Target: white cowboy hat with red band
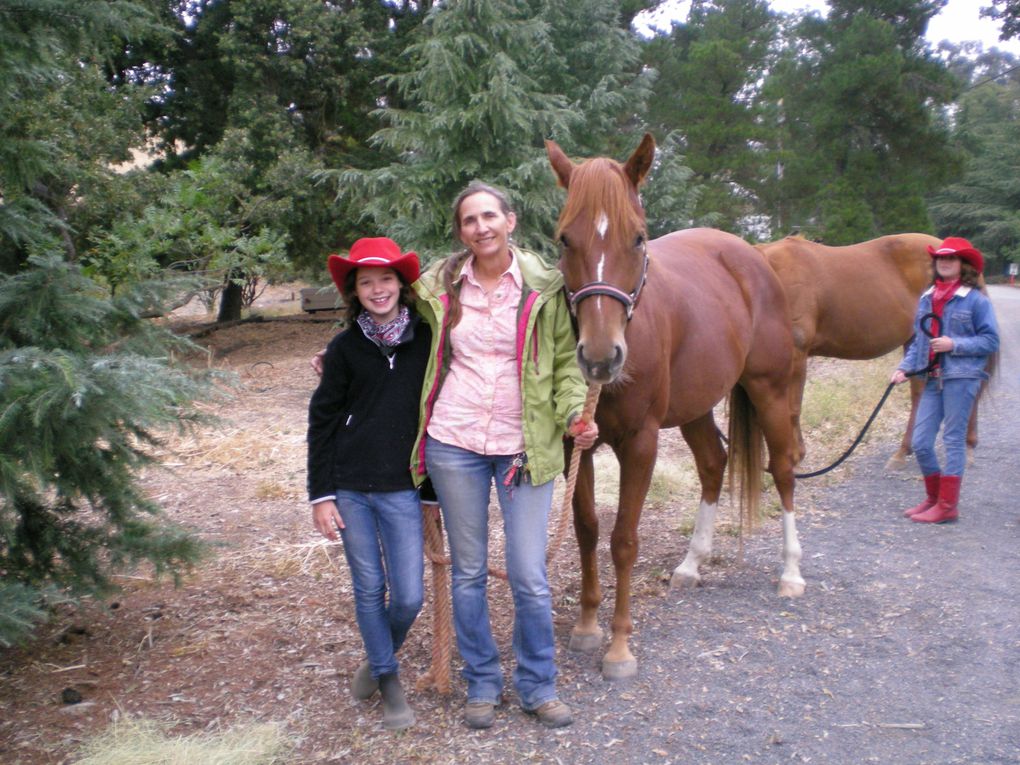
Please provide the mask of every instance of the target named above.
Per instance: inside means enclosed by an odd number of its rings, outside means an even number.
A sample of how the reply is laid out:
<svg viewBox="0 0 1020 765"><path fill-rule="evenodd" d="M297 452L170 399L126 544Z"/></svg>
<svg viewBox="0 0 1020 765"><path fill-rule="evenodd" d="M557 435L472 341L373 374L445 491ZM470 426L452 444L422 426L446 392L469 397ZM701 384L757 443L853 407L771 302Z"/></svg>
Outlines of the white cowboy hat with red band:
<svg viewBox="0 0 1020 765"><path fill-rule="evenodd" d="M347 258L332 253L328 259L328 271L341 294L344 289L344 283L349 272L357 268L374 267L393 268L409 285L420 277L420 265L418 256L415 252L401 253L399 246L391 239L384 237L360 238L351 247Z"/></svg>
<svg viewBox="0 0 1020 765"><path fill-rule="evenodd" d="M949 256L957 257L973 266L979 273L983 271L983 257L981 252L972 246L968 240L960 237L946 237L938 247L927 246L927 251L933 258Z"/></svg>

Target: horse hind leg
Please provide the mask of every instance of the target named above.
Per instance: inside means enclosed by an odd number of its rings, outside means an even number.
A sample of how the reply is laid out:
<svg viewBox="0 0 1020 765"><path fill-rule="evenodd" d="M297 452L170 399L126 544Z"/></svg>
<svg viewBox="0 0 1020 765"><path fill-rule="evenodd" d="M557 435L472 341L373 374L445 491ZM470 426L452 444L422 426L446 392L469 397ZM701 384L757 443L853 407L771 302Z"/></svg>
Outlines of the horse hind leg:
<svg viewBox="0 0 1020 765"><path fill-rule="evenodd" d="M975 455L978 442L978 407L981 396L985 389L987 381L982 383L973 405L968 425L966 436L966 464L969 468L974 465L976 460Z"/></svg>
<svg viewBox="0 0 1020 765"><path fill-rule="evenodd" d="M695 515L695 524L686 555L680 565L674 569L670 583L671 592L692 588L701 584L700 565L711 557L715 520L727 457L726 452L721 443L720 434L711 412L705 416L681 427L681 431L693 454L702 488L700 503Z"/></svg>
<svg viewBox="0 0 1020 765"><path fill-rule="evenodd" d="M794 506L794 436L789 426L789 419L786 410L788 397L777 393L774 386L765 382L758 384L749 380L745 388L752 403L768 448L769 460L768 470L773 477L782 507L783 546L782 550L783 570L779 580L778 593L780 597L800 597L805 593L806 585L800 570L802 551L797 530Z"/></svg>

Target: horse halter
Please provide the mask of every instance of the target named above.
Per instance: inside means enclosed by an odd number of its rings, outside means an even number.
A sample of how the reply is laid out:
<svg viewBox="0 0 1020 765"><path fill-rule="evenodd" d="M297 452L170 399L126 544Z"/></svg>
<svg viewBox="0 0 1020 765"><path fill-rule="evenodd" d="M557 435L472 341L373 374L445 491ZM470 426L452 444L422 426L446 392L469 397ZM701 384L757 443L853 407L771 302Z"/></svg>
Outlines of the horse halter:
<svg viewBox="0 0 1020 765"><path fill-rule="evenodd" d="M575 291L565 290L568 300L571 313L576 317L577 307L583 299L597 295L604 295L612 298L622 303L626 310L627 321L630 321L642 290L646 282L649 263L647 248L643 248L643 266L641 276L635 289L628 293L617 287L605 281L595 281L584 285Z"/></svg>

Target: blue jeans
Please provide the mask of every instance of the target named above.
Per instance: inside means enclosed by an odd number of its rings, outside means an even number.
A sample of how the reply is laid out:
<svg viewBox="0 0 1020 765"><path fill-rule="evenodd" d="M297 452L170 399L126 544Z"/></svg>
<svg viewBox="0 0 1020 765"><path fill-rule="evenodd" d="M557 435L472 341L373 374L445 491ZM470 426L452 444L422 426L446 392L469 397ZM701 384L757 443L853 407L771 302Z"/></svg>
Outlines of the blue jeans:
<svg viewBox="0 0 1020 765"><path fill-rule="evenodd" d="M337 490L335 500L346 528L341 530L344 552L350 568L355 601L356 616L373 677L398 672L398 663L395 656L422 606L424 569L422 513L417 491L362 492Z"/></svg>
<svg viewBox="0 0 1020 765"><path fill-rule="evenodd" d="M940 472L947 475L962 476L966 462L966 433L974 402L983 380L976 378L942 379L940 388L939 379L929 379L926 383L918 407L911 445L923 475L928 475ZM941 424L946 468L940 469L935 447L935 439Z"/></svg>
<svg viewBox="0 0 1020 765"><path fill-rule="evenodd" d="M553 481L535 487L525 478L509 492L502 482L512 462L512 455L482 455L428 438L426 445L426 466L440 501L452 558L452 594L457 645L464 663L463 676L468 686L468 701L497 702L503 687L498 651L492 635L487 598L489 500L493 481L502 513L507 573L514 603L513 650L517 661L512 680L524 709L533 710L556 697L556 666L550 590L546 570L547 525L553 490Z"/></svg>

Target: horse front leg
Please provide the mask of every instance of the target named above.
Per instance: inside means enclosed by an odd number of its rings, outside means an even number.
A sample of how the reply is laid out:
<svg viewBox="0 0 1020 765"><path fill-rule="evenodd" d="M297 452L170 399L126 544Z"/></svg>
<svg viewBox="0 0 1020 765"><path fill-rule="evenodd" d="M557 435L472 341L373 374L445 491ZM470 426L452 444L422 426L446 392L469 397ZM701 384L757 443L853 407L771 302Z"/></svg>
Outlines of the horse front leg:
<svg viewBox="0 0 1020 765"><path fill-rule="evenodd" d="M694 457L702 489L701 498L695 517L695 525L685 558L673 572L670 583L671 590L678 590L701 585L700 565L711 556L715 520L727 457L714 417L711 413L681 427L681 432Z"/></svg>
<svg viewBox="0 0 1020 765"><path fill-rule="evenodd" d="M571 634L569 645L569 650L589 652L596 650L601 645L603 633L599 626L597 617L602 598L598 575L596 550L599 531L594 499L594 477L592 448L583 452L580 459L573 500L574 526L580 554L581 578L580 613Z"/></svg>
<svg viewBox="0 0 1020 765"><path fill-rule="evenodd" d="M616 593L611 642L602 662L603 677L608 680L623 679L637 674L637 662L629 648L629 641L633 628L630 612L630 593L632 569L638 553L638 526L643 505L649 487L657 453L658 430L655 426L642 429L618 448L616 454L620 464L620 492L618 512L611 538L611 552L616 574Z"/></svg>

